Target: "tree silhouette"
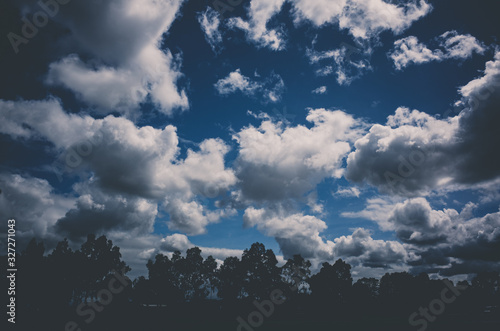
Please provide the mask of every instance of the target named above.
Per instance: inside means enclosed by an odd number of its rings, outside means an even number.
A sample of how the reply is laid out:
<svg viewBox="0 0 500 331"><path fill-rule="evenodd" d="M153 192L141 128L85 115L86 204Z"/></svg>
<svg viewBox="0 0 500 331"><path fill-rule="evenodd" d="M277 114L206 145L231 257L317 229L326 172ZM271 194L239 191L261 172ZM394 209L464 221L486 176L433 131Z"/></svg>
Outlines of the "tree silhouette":
<svg viewBox="0 0 500 331"><path fill-rule="evenodd" d="M236 257L227 257L224 261L219 270L218 275L218 297L223 299L229 302L232 302L242 297L243 283L243 271L241 265L241 261Z"/></svg>
<svg viewBox="0 0 500 331"><path fill-rule="evenodd" d="M87 235L87 241L82 244L80 250L76 252L75 257L80 266L79 270L82 275L80 285L81 294L84 300L90 299L96 295L97 291L106 286L104 281L108 281L112 277L114 272L119 272L124 274L131 270L121 259L121 255L119 247L113 245L112 241L107 239L104 235L97 238L92 234Z"/></svg>
<svg viewBox="0 0 500 331"><path fill-rule="evenodd" d="M148 274L148 280L139 280L137 290L141 292L141 297L144 303L156 303L179 302L184 298L180 283L178 280L179 273L176 269L179 265L180 259L171 260L166 256L162 254L157 254L154 262L150 260L147 262ZM174 256L180 256L180 252L175 252Z"/></svg>
<svg viewBox="0 0 500 331"><path fill-rule="evenodd" d="M181 288L183 291L186 300L199 300L204 298L208 295L208 291L205 285L205 280L203 272L203 258L201 255L201 251L198 247L194 247L187 250L185 259L182 259L181 276L180 278L182 283Z"/></svg>
<svg viewBox="0 0 500 331"><path fill-rule="evenodd" d="M79 287L78 282L81 281L81 276L78 271L79 267L75 258L75 252L73 252L69 246L68 240L65 238L63 241L59 242L54 250L48 255L47 260L48 269L50 273L49 280L49 287L59 289L49 297L53 305L74 305L78 300L76 290Z"/></svg>
<svg viewBox="0 0 500 331"><path fill-rule="evenodd" d="M147 262L148 277L140 276L133 283L133 290L121 294L121 299L114 300L90 327L81 330L138 329L156 330L166 323L174 330L198 330L202 328L222 330L234 330L235 317L248 312L254 319L238 319L239 323L248 321L254 324L259 320L257 310L273 322L268 326L278 330L289 329L290 321L300 329L329 327L341 329L366 330L409 330L409 315L414 323L430 312L428 323L434 322L437 329L459 329L462 325L467 329L484 321L500 323L500 274L496 272L483 272L475 275L470 286L466 280L454 285L449 281L431 279L425 272L415 276L407 272L387 273L379 280L375 278L360 278L353 284L350 265L339 258L334 264L323 263L319 272L311 276L311 262L296 254L280 268L273 251L256 242L243 252L241 260L236 257L227 257L219 268L212 255L204 259L200 248L194 247L187 250L184 257L179 251L173 252L171 257L159 254ZM79 318L77 307L96 299L96 291L106 289L114 271L126 272L131 269L122 261L119 248L104 236L89 235L78 251L73 251L65 238L46 257L44 243L32 239L19 257L18 306L28 330L42 325L47 329L61 329L68 320ZM286 299L284 304L272 304L271 292L278 289L282 291ZM239 328L249 329L250 325L240 324ZM445 299L447 302L444 310L440 306Z"/></svg>
<svg viewBox="0 0 500 331"><path fill-rule="evenodd" d="M245 249L242 255L241 265L243 276L243 289L247 297L251 299L260 300L269 296L269 293L279 285L280 279L280 272L277 266L277 260L272 250L266 250L264 245L260 243L253 243L250 249Z"/></svg>
<svg viewBox="0 0 500 331"><path fill-rule="evenodd" d="M311 265L310 261L306 260L300 255L294 255L293 258L287 260L285 264L281 269L282 281L286 284L285 291L287 297L294 297L299 294L303 294L308 293L309 289L309 283L307 282L309 278L311 273L310 269Z"/></svg>
<svg viewBox="0 0 500 331"><path fill-rule="evenodd" d="M219 283L217 275L217 262L212 256L208 256L203 263L202 267L203 285L208 291L210 296L212 297Z"/></svg>
<svg viewBox="0 0 500 331"><path fill-rule="evenodd" d="M328 262L323 263L322 267L319 273L311 277L310 283L312 292L312 294L324 302L331 302L335 304L341 304L347 302L348 296L350 294L352 285L351 266L343 261L342 259L338 259L332 266Z"/></svg>

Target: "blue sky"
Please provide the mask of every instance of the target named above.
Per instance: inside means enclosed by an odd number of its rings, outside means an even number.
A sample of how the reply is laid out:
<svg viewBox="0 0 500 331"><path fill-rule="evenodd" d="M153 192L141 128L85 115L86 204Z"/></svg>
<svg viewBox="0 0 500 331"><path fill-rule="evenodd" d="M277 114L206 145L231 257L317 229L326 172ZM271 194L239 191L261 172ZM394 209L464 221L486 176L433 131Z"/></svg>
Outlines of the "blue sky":
<svg viewBox="0 0 500 331"><path fill-rule="evenodd" d="M141 1L137 0L89 1L33 1L25 0L2 3L2 43L0 57L0 219L16 219L19 242L25 243L34 237L44 240L49 249L65 237L77 248L89 233L106 234L121 250L134 275L144 274L146 261L157 253L169 254L197 245L220 261L236 254L258 241L273 249L281 261L299 252L314 264L343 258L353 266L354 277L379 276L392 271L428 272L433 276L464 278L475 272L500 268L500 212L498 142L500 59L497 37L499 30L492 1L467 2L461 1L314 0L230 1L232 10L224 12L214 1Z"/></svg>

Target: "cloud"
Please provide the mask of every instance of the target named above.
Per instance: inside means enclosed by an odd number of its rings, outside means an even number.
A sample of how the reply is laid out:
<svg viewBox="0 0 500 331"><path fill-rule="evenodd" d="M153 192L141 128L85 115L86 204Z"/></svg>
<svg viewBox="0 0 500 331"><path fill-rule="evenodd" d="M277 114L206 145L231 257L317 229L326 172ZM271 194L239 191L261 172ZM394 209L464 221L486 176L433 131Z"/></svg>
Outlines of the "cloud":
<svg viewBox="0 0 500 331"><path fill-rule="evenodd" d="M153 201L123 194L106 194L97 188L84 184L76 184L76 191L79 195L75 207L67 211L67 213L57 221L54 228L55 232L68 237L73 240L84 238L91 233L98 235L104 234L108 236L114 233L127 233L133 235L144 235L153 231L153 227L157 214L157 204Z"/></svg>
<svg viewBox="0 0 500 331"><path fill-rule="evenodd" d="M363 210L355 212L342 212L341 216L349 218L359 218L371 220L376 222L382 231L393 231L393 224L389 222L387 216L390 215L396 203L401 201L401 199L396 199L385 196L386 197L375 197L367 199L365 208Z"/></svg>
<svg viewBox="0 0 500 331"><path fill-rule="evenodd" d="M180 234L173 234L166 237L161 240L160 248L165 251L170 252L179 251L182 253L188 249L197 246L190 242L187 236ZM243 250L209 247L198 246L202 252L202 256L206 257L210 256L210 255L219 260L223 260L228 257L234 256L239 258L243 255Z"/></svg>
<svg viewBox="0 0 500 331"><path fill-rule="evenodd" d="M397 70L401 70L407 66L412 63L416 64L420 64L429 62L434 61L440 61L445 57L441 50L432 51L423 44L418 41L417 37L410 36L405 38L398 40L394 42L395 49L388 55L392 59Z"/></svg>
<svg viewBox="0 0 500 331"><path fill-rule="evenodd" d="M394 42L394 49L388 55L392 60L396 69L401 70L412 64L421 64L436 61L440 62L447 59L459 59L463 60L472 57L473 53L483 54L486 50L484 45L471 35L459 35L455 30L446 32L437 38L436 38L442 49L431 50L425 45L419 42L416 36L411 36L398 40Z"/></svg>
<svg viewBox="0 0 500 331"><path fill-rule="evenodd" d="M364 182L376 187L383 193L407 196L427 195L434 190L452 191L467 187L476 189L489 187L499 180L498 156L495 152L498 139L495 126L499 115L497 110L500 104L500 53L496 53L494 60L487 62L483 77L475 79L460 89L462 99L455 105L463 109L457 116L441 119L416 110L411 111L406 108L398 108L394 115L389 116L386 125L375 124L364 137L356 141L355 150L347 157L346 179L359 183Z"/></svg>
<svg viewBox="0 0 500 331"><path fill-rule="evenodd" d="M222 47L222 35L219 29L221 23L218 12L211 8L212 7L207 7L206 11L199 13L197 17L200 25L205 35L205 39L212 49L215 54L217 54L221 51Z"/></svg>
<svg viewBox="0 0 500 331"><path fill-rule="evenodd" d="M352 235L339 237L334 240L334 255L341 256L354 265L360 265L373 268L388 268L393 264L401 264L407 261L408 257L408 253L402 244L396 241L375 240L371 237L371 233L367 230L362 228L356 228Z"/></svg>
<svg viewBox="0 0 500 331"><path fill-rule="evenodd" d="M39 238L48 237L54 239L55 235L51 232L51 228L59 218L63 217L67 210L73 206L75 202L74 197L56 194L54 189L47 180L29 176L9 173L0 173L0 220L7 225L7 220L12 219L16 220L16 237L26 243L33 237ZM5 226L1 231L6 234L7 227Z"/></svg>
<svg viewBox="0 0 500 331"><path fill-rule="evenodd" d="M197 235L206 233L206 228L209 224L218 222L222 218L236 214L236 211L231 209L225 210L210 211L204 206L195 201L186 202L176 199L172 201L168 201L165 207L170 216L169 229L176 230L192 235Z"/></svg>
<svg viewBox="0 0 500 331"><path fill-rule="evenodd" d="M336 80L339 85L349 85L356 79L362 76L367 71L371 70L370 59L372 52L372 48L368 42L361 43L355 42L356 46L345 43L342 43L339 48L331 50L321 51L313 50L317 40L313 40L313 48L308 48L306 54L311 64L317 66L322 66L315 71L318 76L327 76L332 74L336 74Z"/></svg>
<svg viewBox="0 0 500 331"><path fill-rule="evenodd" d="M361 193L359 189L355 187L348 187L342 188L344 187L339 187L337 191L334 195L336 196L345 197L354 197L358 198L359 197Z"/></svg>
<svg viewBox="0 0 500 331"><path fill-rule="evenodd" d="M342 161L351 149L351 144L361 133L360 125L352 116L340 111L332 111L324 109L310 109L306 120L313 125L309 128L303 125L291 126L285 126L282 122L275 123L268 119L263 120L259 127L248 126L233 135L239 146L235 169L239 182L240 193L237 198L241 201L280 201L288 199L301 199L325 178L339 178L343 175Z"/></svg>
<svg viewBox="0 0 500 331"><path fill-rule="evenodd" d="M334 1L324 0L287 0L293 6L291 11L295 25L307 22L318 28L328 24L337 24L340 30L346 30L356 39L366 39L377 38L382 31L390 31L398 35L408 28L416 21L428 14L432 8L425 0L413 0L403 4L394 4L379 0L338 0ZM249 19L246 21L241 18L230 18L228 24L229 28L237 28L243 30L246 34L247 39L258 47L266 47L275 51L283 50L285 46L285 34L281 26L270 28L269 26L273 17L282 11L285 0L274 0L270 1L258 0L252 0L247 11Z"/></svg>
<svg viewBox="0 0 500 331"><path fill-rule="evenodd" d="M148 96L161 112L171 116L176 109L184 110L190 107L185 91L177 89L177 81L182 75L179 70L180 58L174 58L168 50L164 51L160 48L162 35L167 32L178 13L184 1L176 0L167 2L128 0L114 0L105 2L71 2L55 19L70 31L72 37L67 39L68 47L78 54L70 54L50 65L46 83L50 85L60 85L72 91L81 100L102 114L116 111L133 118L140 104L147 101ZM82 58L89 59L85 63Z"/></svg>
<svg viewBox="0 0 500 331"><path fill-rule="evenodd" d="M273 73L266 79L259 82L251 80L249 77L242 75L240 69L236 69L235 71L231 72L228 76L217 81L214 85L218 93L222 95L228 95L239 91L248 96L252 96L259 95L269 102L279 102L285 87L284 83L280 75Z"/></svg>
<svg viewBox="0 0 500 331"><path fill-rule="evenodd" d="M438 272L445 276L463 273L474 273L478 271L473 266L483 264L488 261L499 262L500 258L500 212L490 213L480 217L474 217L473 212L477 205L468 202L460 212L453 209L434 210L425 198L413 198L401 202L393 203L386 200L384 204L380 199L371 199L364 210L356 213L344 213L343 216L352 217L363 217L376 221L383 231L395 231L397 238L405 243L406 248L411 252L413 257L410 263L416 270ZM383 205L383 213L373 213L374 210L380 210Z"/></svg>
<svg viewBox="0 0 500 331"><path fill-rule="evenodd" d="M321 26L327 23L332 23L338 19L342 14L347 4L347 0L332 1L324 0L315 0L311 1L299 0L293 0L293 11L295 22L299 23L302 21L309 21L316 26Z"/></svg>
<svg viewBox="0 0 500 331"><path fill-rule="evenodd" d="M374 268L387 268L393 264L402 264L409 258L405 248L401 243L394 241L374 240L368 230L360 228L354 230L352 235L342 236L331 241L323 239L320 234L327 229L326 223L316 217L300 213L290 214L282 208L274 209L257 209L251 207L245 210L244 227L255 227L266 235L274 237L278 243L285 259L291 257L295 254L299 254L306 258L315 261L331 261L338 258L343 258L355 266L368 266Z"/></svg>
<svg viewBox="0 0 500 331"><path fill-rule="evenodd" d="M90 196L95 203L80 204L75 212L67 217L73 228L77 228L76 224L77 220L84 222L84 217L74 215L84 213L99 213L98 205L103 205L106 213L110 208L124 213L130 208L149 205L146 200L162 203L177 217L171 217L170 226L195 233L203 233L202 227L210 222L200 221L198 213L183 214L170 206L175 202L181 203L185 206L198 206L197 197L214 198L236 183L236 177L231 169L226 169L223 158L230 149L221 139L208 139L201 142L197 150L189 149L183 159L179 158L178 138L175 127L168 125L162 129L156 129L149 126L138 128L128 119L109 116L101 119L65 113L58 100L49 99L42 101L24 101L12 102L0 101L0 113L3 118L9 119L0 126L0 132L21 138L39 138L51 142L68 166L91 184ZM203 210L203 215L213 221L218 220L214 213ZM152 204L146 212L150 216L153 212ZM109 222L114 222L108 214Z"/></svg>
<svg viewBox="0 0 500 331"><path fill-rule="evenodd" d="M320 0L291 0L294 8L294 17L296 23L305 21L310 22L318 28L326 24L338 24L339 28L347 30L353 37L365 39L376 37L383 31L390 31L395 34L399 34L411 26L415 20L416 21L428 14L433 7L423 0L417 1L409 1L405 3L395 4L386 2L382 0L340 0L336 1Z"/></svg>
<svg viewBox="0 0 500 331"><path fill-rule="evenodd" d="M245 21L239 17L234 17L229 19L227 24L229 28L233 29L237 28L244 31L247 39L253 43L258 47L267 47L275 51L283 50L285 46L284 39L283 41L284 34L281 28L272 29L268 29L267 25L273 16L279 13L285 0L252 0L248 9L249 20Z"/></svg>
<svg viewBox="0 0 500 331"><path fill-rule="evenodd" d="M225 78L221 79L215 84L215 88L217 89L218 93L224 95L231 94L239 90L243 93L249 95L254 95L255 91L261 88L259 84L251 81L248 77L242 75L239 67L236 71L232 72Z"/></svg>
<svg viewBox="0 0 500 331"><path fill-rule="evenodd" d="M452 223L451 219L457 214L455 210L434 211L425 198L415 198L396 205L390 215L388 221L393 224L393 228L396 232L397 237L404 242L420 245L433 245L442 242L446 240L445 231L451 227Z"/></svg>
<svg viewBox="0 0 500 331"><path fill-rule="evenodd" d="M258 230L269 236L275 237L285 258L290 258L296 254L300 254L305 258L319 257L325 260L333 260L333 254L332 256L333 243L329 241L324 242L320 235L327 227L325 222L313 216L298 214L287 215L285 211L281 209L274 211L267 209L257 209L250 207L245 210L243 218L244 226L248 228L256 226Z"/></svg>
<svg viewBox="0 0 500 331"><path fill-rule="evenodd" d="M441 120L416 110L411 111L406 108L398 108L394 115L389 116L385 126L377 124L373 125L364 137L356 141L355 150L347 157L346 179L356 182L365 182L378 188L381 192L404 195L419 195L443 185L442 179L449 177L453 172L451 168L455 165L448 158L452 156L441 153L443 147L451 146L455 143L458 126L458 117Z"/></svg>
<svg viewBox="0 0 500 331"><path fill-rule="evenodd" d="M440 44L446 51L446 57L456 59L465 59L471 57L474 53L483 54L486 49L483 43L479 41L474 37L469 34L463 35L459 35L456 30L446 32L438 37Z"/></svg>
<svg viewBox="0 0 500 331"><path fill-rule="evenodd" d="M316 94L325 94L327 91L327 87L325 86L321 86L311 91L311 93Z"/></svg>

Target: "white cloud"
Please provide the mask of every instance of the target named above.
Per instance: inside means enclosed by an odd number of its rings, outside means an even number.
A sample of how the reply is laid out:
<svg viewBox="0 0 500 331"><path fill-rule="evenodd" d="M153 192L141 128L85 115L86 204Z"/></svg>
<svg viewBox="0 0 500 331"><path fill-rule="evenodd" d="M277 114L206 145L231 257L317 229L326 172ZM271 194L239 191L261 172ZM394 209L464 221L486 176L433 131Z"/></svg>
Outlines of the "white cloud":
<svg viewBox="0 0 500 331"><path fill-rule="evenodd" d="M248 228L256 226L258 230L269 236L275 237L285 258L290 258L296 254L300 254L305 258L319 257L325 260L332 260L333 243L329 241L324 242L319 233L327 229L325 222L313 216L298 214L293 214L287 215L285 211L281 208L277 211L273 211L264 209L257 209L250 207L245 210L243 218L244 222L244 226Z"/></svg>
<svg viewBox="0 0 500 331"><path fill-rule="evenodd" d="M446 50L446 58L465 59L471 57L475 53L482 54L486 51L485 46L474 37L468 34L464 35L460 35L455 30L446 32L439 37L440 42L442 47Z"/></svg>
<svg viewBox="0 0 500 331"><path fill-rule="evenodd" d="M367 230L362 228L358 228L353 231L352 235L339 237L334 240L334 249L333 251L335 255L345 257L346 261L354 265L361 265L374 268L387 268L394 264L402 264L408 260L408 254L405 248L401 243L394 241L375 240L371 237L371 233Z"/></svg>
<svg viewBox="0 0 500 331"><path fill-rule="evenodd" d="M424 269L418 269L424 272L426 268L438 270L442 275L453 275L459 273L472 273L477 272L477 266L486 261L494 261L500 258L499 252L500 234L500 212L492 213L479 217L473 216L476 205L470 202L459 212L453 209L434 210L425 198L415 198L399 202L377 199L369 200L365 209L359 212L342 214L348 217L362 217L376 221L383 231L395 231L397 238L405 243L405 247L412 253L412 265L418 268L423 264Z"/></svg>
<svg viewBox="0 0 500 331"><path fill-rule="evenodd" d="M16 236L21 240L27 241L34 237L39 238L47 237L52 238L56 237L51 231L51 227L74 205L75 201L73 197L55 194L53 187L49 184L47 180L34 177L8 173L0 173L0 221L7 225L7 220L12 219L16 220ZM2 230L4 234L7 230L6 225Z"/></svg>
<svg viewBox="0 0 500 331"><path fill-rule="evenodd" d="M432 8L425 0L413 0L403 4L394 4L379 0L287 0L292 6L292 14L296 25L305 22L310 22L316 27L321 27L327 24L337 24L341 30L345 29L356 39L364 39L377 38L382 31L391 31L395 34L399 34L408 28L414 22L428 14ZM254 43L259 47L267 47L275 51L284 49L285 43L283 29L279 27L272 28L268 26L272 18L281 11L285 0L274 0L270 1L260 0L252 0L248 9L249 20L245 21L240 18L231 18L228 24L229 28L238 28L245 31L248 40Z"/></svg>
<svg viewBox="0 0 500 331"><path fill-rule="evenodd" d="M409 1L403 4L394 4L386 2L382 0L352 0L347 3L342 14L338 19L340 28L347 29L356 38L368 38L373 37L384 31L390 31L398 35L411 26L414 22L427 15L433 7L424 0Z"/></svg>
<svg viewBox="0 0 500 331"><path fill-rule="evenodd" d="M312 22L315 26L321 26L327 23L332 23L338 19L342 14L347 3L347 0L337 0L333 1L325 0L293 0L294 16L295 22L298 23L305 20Z"/></svg>
<svg viewBox="0 0 500 331"><path fill-rule="evenodd" d="M301 199L326 177L339 178L343 175L342 161L351 148L351 144L361 133L358 123L349 115L341 111L331 111L323 109L311 109L306 119L312 124L311 128L301 125L287 127L282 123L274 123L268 119L264 120L259 127L250 126L242 129L232 137L239 143L239 152L236 171L240 182L241 193L237 198L243 200L249 199L255 201L279 201L285 199Z"/></svg>
<svg viewBox="0 0 500 331"><path fill-rule="evenodd" d="M327 91L327 87L325 86L321 86L311 91L311 93L316 94L325 94Z"/></svg>
<svg viewBox="0 0 500 331"><path fill-rule="evenodd" d="M444 55L441 50L432 51L423 44L419 42L417 38L412 36L395 41L395 44L394 42L395 50L388 56L392 59L397 70L401 70L406 67L411 63L418 64L426 63L432 61L440 61L443 59Z"/></svg>
<svg viewBox="0 0 500 331"><path fill-rule="evenodd" d="M305 258L315 261L331 261L338 258L342 258L355 266L361 265L376 268L386 268L393 264L403 264L408 258L408 253L401 243L394 241L374 240L368 230L360 228L354 230L352 235L339 237L332 241L323 239L320 234L327 229L326 223L316 217L300 213L292 214L286 212L284 208L272 209L256 209L251 207L245 210L244 219L244 226L249 227L255 227L266 235L274 237L278 243L285 258L289 258L296 254L300 254Z"/></svg>
<svg viewBox="0 0 500 331"><path fill-rule="evenodd" d="M168 212L170 217L169 229L173 230L177 230L190 235L197 235L206 233L206 227L210 224L219 222L220 219L228 216L233 215L237 212L231 209L227 210L221 210L213 211L209 210L204 206L195 201L185 202L179 199L175 199L167 202L165 208Z"/></svg>
<svg viewBox="0 0 500 331"><path fill-rule="evenodd" d="M401 201L401 199L397 199L386 197L375 197L367 199L365 208L363 210L355 212L342 212L340 216L351 218L359 218L371 220L376 222L382 231L389 231L393 230L393 225L389 222L387 217L391 213L393 209L395 204Z"/></svg>
<svg viewBox="0 0 500 331"><path fill-rule="evenodd" d="M425 113L405 108L398 108L394 115L389 116L386 125L374 124L366 135L355 143L355 151L350 154L347 160L346 178L356 182L364 182L376 187L382 192L406 196L416 196L429 194L433 190L451 191L466 188L473 189L486 188L498 182L500 174L499 169L493 165L498 163L498 156L490 151L495 150L498 139L494 122L498 123L498 106L500 102L500 53L496 53L494 61L487 62L484 76L470 82L459 90L463 99L455 104L464 109L456 116L443 119L437 119Z"/></svg>
<svg viewBox="0 0 500 331"><path fill-rule="evenodd" d="M316 70L316 74L320 76L327 76L331 74L335 74L338 85L349 85L356 79L362 76L367 71L371 70L370 59L373 50L369 44L369 42L359 43L355 46L350 44L342 43L338 49L323 51L319 51L313 50L317 40L313 40L313 48L308 48L306 54L309 59L310 63L317 66L321 64L322 68Z"/></svg>
<svg viewBox="0 0 500 331"><path fill-rule="evenodd" d="M237 28L243 30L246 34L247 39L254 43L259 47L267 47L275 51L283 50L285 46L283 38L283 33L280 28L274 29L268 29L268 23L274 15L278 14L285 0L252 0L249 7L248 14L250 18L248 22L239 17L230 18L227 24L231 28Z"/></svg>
<svg viewBox="0 0 500 331"><path fill-rule="evenodd" d="M395 34L399 34L409 27L414 22L428 14L432 8L426 1L412 1L402 4L394 4L386 2L382 0L337 0L333 1L325 0L289 0L293 3L295 20L297 23L303 21L308 21L319 27L328 24L338 24L339 28L348 30L353 37L366 39L379 36L377 35L384 31L391 31Z"/></svg>
<svg viewBox="0 0 500 331"><path fill-rule="evenodd" d="M247 76L242 75L239 67L236 71L232 72L226 77L219 80L215 85L216 90L217 88L218 93L224 95L231 94L239 90L243 93L249 95L253 95L261 86L256 82L251 81Z"/></svg>
<svg viewBox="0 0 500 331"><path fill-rule="evenodd" d="M209 44L215 54L219 53L222 47L222 35L219 29L220 25L220 20L218 12L211 8L212 7L207 7L206 11L198 14L197 18L200 25L205 35L205 39Z"/></svg>
<svg viewBox="0 0 500 331"><path fill-rule="evenodd" d="M219 94L224 95L228 95L239 91L248 96L260 95L263 99L274 103L280 101L283 92L285 88L284 82L279 74L272 73L271 76L263 80L257 81L252 81L249 77L242 75L240 69L236 69L235 71L231 72L228 76L217 81L214 85Z"/></svg>
<svg viewBox="0 0 500 331"><path fill-rule="evenodd" d="M485 50L484 45L471 35L460 35L455 31L448 31L437 38L442 49L431 50L425 45L418 41L417 37L411 36L395 41L393 50L388 54L394 63L396 69L401 70L412 64L421 64L433 61L442 61L448 59L466 59L471 57L474 53L483 54Z"/></svg>
<svg viewBox="0 0 500 331"><path fill-rule="evenodd" d="M336 193L335 191L335 196L346 197L359 197L361 193L359 189L355 187L339 187L337 191Z"/></svg>
<svg viewBox="0 0 500 331"><path fill-rule="evenodd" d="M179 251L182 253L188 249L196 246L188 240L187 236L180 234L173 234L166 237L161 240L160 248L168 252ZM209 247L198 246L202 252L202 256L206 257L210 256L210 255L219 260L223 260L228 257L234 256L240 258L241 258L244 250Z"/></svg>
<svg viewBox="0 0 500 331"><path fill-rule="evenodd" d="M170 51L161 51L161 37L169 28L176 16L182 4L183 0L175 0L166 2L127 0L113 0L97 4L85 2L74 3L54 18L70 29L72 36L70 44L74 42L73 48L83 55L91 54L93 58L85 64L78 55L69 55L50 65L47 83L53 85L61 85L71 90L84 102L94 107L99 112L104 114L115 111L134 117L138 107L149 95L161 112L172 116L175 109L186 110L189 106L185 91L177 89L177 81L182 75L179 70L180 58L174 60Z"/></svg>
<svg viewBox="0 0 500 331"><path fill-rule="evenodd" d="M178 158L179 150L176 128L170 125L162 129L155 129L149 126L138 128L130 120L108 116L103 119L64 113L58 100L50 99L45 101L28 101L10 102L0 101L0 114L9 120L0 125L0 132L16 137L39 137L53 143L66 162L66 166L73 166L76 157L79 162L75 169L84 178L88 178L92 201L110 208L125 210L129 207L138 208L150 202L135 199L145 199L163 203L168 207L175 201L182 202L186 206L198 205L197 196L212 198L221 194L237 182L232 170L225 168L224 157L229 150L227 145L219 139L208 139L199 144L197 151L189 149L184 159ZM202 227L209 223L196 213L187 215L170 208L176 217L172 217L171 226L195 233L203 233ZM78 207L81 213L98 210L95 204L85 204ZM226 214L214 214L203 209L203 215L213 222ZM111 198L102 192L113 192L117 198Z"/></svg>

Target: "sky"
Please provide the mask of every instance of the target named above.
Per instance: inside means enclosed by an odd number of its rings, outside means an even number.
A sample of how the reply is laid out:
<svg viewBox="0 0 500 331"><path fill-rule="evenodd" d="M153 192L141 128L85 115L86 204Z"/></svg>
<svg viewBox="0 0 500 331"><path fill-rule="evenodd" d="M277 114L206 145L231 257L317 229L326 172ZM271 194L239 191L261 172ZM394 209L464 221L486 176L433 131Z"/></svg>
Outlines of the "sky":
<svg viewBox="0 0 500 331"><path fill-rule="evenodd" d="M312 262L314 268L340 258L351 264L353 277L379 277L388 272L427 272L431 277L470 278L474 272L500 270L500 132L497 127L500 120L500 26L494 1L368 0L87 0L10 0L0 3L0 193L1 247L6 247L7 220L16 219L16 237L20 248L33 238L43 240L48 251L65 238L77 249L90 233L105 235L119 246L133 276L146 275L146 262L159 253L168 254L197 246L220 263L228 256L239 256L256 241L274 250L280 263L298 253Z"/></svg>

